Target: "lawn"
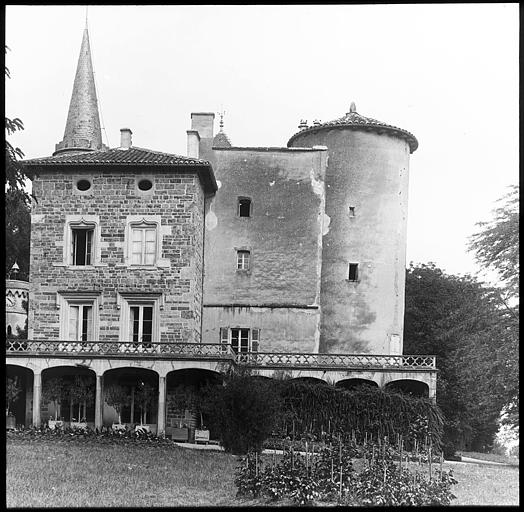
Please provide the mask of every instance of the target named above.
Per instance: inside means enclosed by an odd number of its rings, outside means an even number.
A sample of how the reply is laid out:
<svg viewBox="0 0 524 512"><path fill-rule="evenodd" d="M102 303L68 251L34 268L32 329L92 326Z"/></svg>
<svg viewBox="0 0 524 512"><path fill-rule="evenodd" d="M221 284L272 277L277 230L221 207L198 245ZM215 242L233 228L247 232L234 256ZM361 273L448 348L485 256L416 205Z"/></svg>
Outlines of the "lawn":
<svg viewBox="0 0 524 512"><path fill-rule="evenodd" d="M233 506L260 505L259 501L243 501L235 498L234 472L238 458L221 452L193 450L169 444L162 445L130 443L120 444L103 444L94 439L86 442L9 437L7 441L6 503L8 507L140 507L183 506ZM469 464L444 464L444 469L452 467L459 484L452 490L458 498L453 505L518 505L518 468L512 467Z"/></svg>

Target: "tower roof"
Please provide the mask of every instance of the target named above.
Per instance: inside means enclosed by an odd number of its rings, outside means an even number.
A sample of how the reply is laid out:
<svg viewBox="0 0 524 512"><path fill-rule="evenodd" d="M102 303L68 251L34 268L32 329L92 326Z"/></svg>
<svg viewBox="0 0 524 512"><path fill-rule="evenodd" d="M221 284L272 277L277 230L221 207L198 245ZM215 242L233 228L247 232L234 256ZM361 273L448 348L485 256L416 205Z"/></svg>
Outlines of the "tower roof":
<svg viewBox="0 0 524 512"><path fill-rule="evenodd" d="M220 115L220 129L218 133L214 136L212 147L215 148L228 148L232 146L231 142L227 134L223 130L223 126L224 124L223 119L224 115L223 111Z"/></svg>
<svg viewBox="0 0 524 512"><path fill-rule="evenodd" d="M288 146L297 137L304 133L308 133L330 128L345 127L370 131L374 131L378 133L388 133L406 140L412 153L418 148L418 142L414 135L404 129L393 126L371 118L363 116L357 113L355 104L351 102L350 110L341 118L323 123L315 124L308 128L306 123L301 125L305 127L291 137L288 142Z"/></svg>
<svg viewBox="0 0 524 512"><path fill-rule="evenodd" d="M84 30L80 52L67 119L63 140L56 145L54 154L66 152L83 152L103 149L98 106L91 55L87 25Z"/></svg>

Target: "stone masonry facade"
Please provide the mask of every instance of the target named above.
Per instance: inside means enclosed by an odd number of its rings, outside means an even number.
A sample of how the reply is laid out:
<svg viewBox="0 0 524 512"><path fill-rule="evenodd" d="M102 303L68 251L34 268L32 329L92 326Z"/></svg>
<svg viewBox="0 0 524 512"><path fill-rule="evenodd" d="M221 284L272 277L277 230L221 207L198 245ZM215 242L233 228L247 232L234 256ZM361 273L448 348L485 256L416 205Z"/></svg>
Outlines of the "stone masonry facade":
<svg viewBox="0 0 524 512"><path fill-rule="evenodd" d="M38 200L32 211L30 325L32 329L31 338L51 340L60 338L60 294L91 293L97 298L97 332L94 336L101 341L121 341L122 298L150 294L156 300L159 312L157 341L182 342L199 342L201 329L204 193L197 173L193 170L182 171L175 168L158 171L128 167L124 172L103 168L89 173L81 172L66 174L56 171L42 171L33 183L33 190ZM126 230L131 219L157 222L157 234L161 244L159 257L155 265L148 267L132 266L125 260L129 242ZM81 267L70 265L67 260L69 220L96 224L93 264ZM153 189L148 193L137 190L137 180L145 176L153 182ZM88 193L79 194L75 186L80 178L91 180L92 185Z"/></svg>

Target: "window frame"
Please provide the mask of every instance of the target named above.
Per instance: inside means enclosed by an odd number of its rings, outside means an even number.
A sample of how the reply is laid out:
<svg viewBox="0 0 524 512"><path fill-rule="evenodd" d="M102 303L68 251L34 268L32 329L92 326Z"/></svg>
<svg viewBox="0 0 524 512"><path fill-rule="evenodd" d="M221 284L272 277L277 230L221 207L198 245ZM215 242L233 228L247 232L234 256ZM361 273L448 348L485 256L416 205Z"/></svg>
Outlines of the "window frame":
<svg viewBox="0 0 524 512"><path fill-rule="evenodd" d="M100 265L101 257L100 230L99 215L68 215L65 222L64 231L63 256L63 264L72 269L78 269L91 268L95 266ZM74 231L79 231L82 230L93 230L91 245L91 255L89 264L81 265L74 264L75 259L74 250Z"/></svg>
<svg viewBox="0 0 524 512"><path fill-rule="evenodd" d="M131 268L150 269L154 269L165 265L159 265L163 260L161 252L162 248L162 240L163 236L161 222L161 217L157 215L144 215L140 216L127 216L125 231L124 256L124 265ZM145 231L152 228L155 232L155 249L153 264L137 263L133 263L133 232L137 229L142 229ZM145 248L145 238L143 242Z"/></svg>
<svg viewBox="0 0 524 512"><path fill-rule="evenodd" d="M348 268L347 281L352 282L359 282L360 280L360 267L359 262L349 262L348 264ZM355 266L355 277L353 280L351 277L351 270L352 266Z"/></svg>
<svg viewBox="0 0 524 512"><path fill-rule="evenodd" d="M228 327L223 327L219 328L220 342L221 345L229 345L233 351L237 354L254 353L258 352L260 341L260 328L240 326L230 326ZM248 345L247 343L248 350L244 352L239 350L237 353L233 347L233 331L239 330L237 331L248 330ZM240 346L241 348L241 337L239 337Z"/></svg>
<svg viewBox="0 0 524 512"><path fill-rule="evenodd" d="M253 203L252 198L245 196L238 196L237 201L237 217L242 218L251 218L253 214ZM240 214L241 210L241 202L243 201L249 201L249 208L248 215L242 215Z"/></svg>
<svg viewBox="0 0 524 512"><path fill-rule="evenodd" d="M82 343L93 341L99 341L99 310L101 307L101 294L98 292L57 292L57 307L60 311L59 339L71 344ZM92 339L83 340L79 339L73 340L69 339L70 321L70 306L88 306L92 308Z"/></svg>
<svg viewBox="0 0 524 512"><path fill-rule="evenodd" d="M117 307L120 311L120 318L119 341L141 349L153 347L150 343L157 343L160 341L160 313L163 308L163 293L131 293L117 292ZM134 342L132 334L130 331L131 307L152 307L151 342L144 342L142 341Z"/></svg>
<svg viewBox="0 0 524 512"><path fill-rule="evenodd" d="M239 248L237 249L236 250L236 271L239 272L250 272L252 267L252 254L251 250L244 248ZM245 256L246 255L247 255L247 268L243 267L239 268L239 262L240 262L239 258L241 254ZM242 259L242 264L243 266L246 258L244 256Z"/></svg>

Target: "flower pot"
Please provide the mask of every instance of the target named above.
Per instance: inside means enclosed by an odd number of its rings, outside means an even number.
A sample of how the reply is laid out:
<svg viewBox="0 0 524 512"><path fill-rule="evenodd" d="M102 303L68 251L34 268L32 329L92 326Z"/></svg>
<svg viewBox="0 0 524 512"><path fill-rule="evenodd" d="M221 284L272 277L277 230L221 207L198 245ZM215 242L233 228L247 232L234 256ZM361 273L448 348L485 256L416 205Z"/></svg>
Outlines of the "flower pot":
<svg viewBox="0 0 524 512"><path fill-rule="evenodd" d="M76 429L87 430L87 422L73 422L73 420L70 424L70 428L72 429Z"/></svg>
<svg viewBox="0 0 524 512"><path fill-rule="evenodd" d="M172 430L172 440L174 441L178 441L187 442L189 438L189 429L184 427L181 428L175 427Z"/></svg>
<svg viewBox="0 0 524 512"><path fill-rule="evenodd" d="M209 443L210 435L210 431L206 429L195 429L195 443L203 442L203 443L207 444Z"/></svg>
<svg viewBox="0 0 524 512"><path fill-rule="evenodd" d="M126 426L125 424L121 424L113 423L112 426L112 430L117 431L124 431L126 430Z"/></svg>
<svg viewBox="0 0 524 512"><path fill-rule="evenodd" d="M48 425L49 429L53 430L59 428L64 428L64 422L60 420L50 420L52 419L48 420Z"/></svg>
<svg viewBox="0 0 524 512"><path fill-rule="evenodd" d="M6 429L15 429L16 427L16 420L15 416L14 416L8 415L10 416L6 416Z"/></svg>

